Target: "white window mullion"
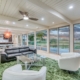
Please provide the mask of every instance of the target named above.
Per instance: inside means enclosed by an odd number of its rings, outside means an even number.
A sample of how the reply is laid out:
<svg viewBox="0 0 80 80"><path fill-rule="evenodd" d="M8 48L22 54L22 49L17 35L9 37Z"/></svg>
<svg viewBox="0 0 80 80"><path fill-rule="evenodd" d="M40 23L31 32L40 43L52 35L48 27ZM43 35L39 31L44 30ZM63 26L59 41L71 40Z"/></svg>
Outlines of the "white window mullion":
<svg viewBox="0 0 80 80"><path fill-rule="evenodd" d="M49 29L47 29L47 52L48 54L50 50L49 50L50 48L49 41L50 43L49 39L50 41L49 36Z"/></svg>

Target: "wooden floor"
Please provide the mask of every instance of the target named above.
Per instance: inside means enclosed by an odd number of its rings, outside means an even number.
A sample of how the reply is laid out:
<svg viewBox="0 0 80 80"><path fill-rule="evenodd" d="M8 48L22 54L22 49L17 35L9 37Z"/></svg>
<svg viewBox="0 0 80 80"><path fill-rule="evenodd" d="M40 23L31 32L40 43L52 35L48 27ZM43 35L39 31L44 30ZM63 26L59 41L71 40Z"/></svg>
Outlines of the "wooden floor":
<svg viewBox="0 0 80 80"><path fill-rule="evenodd" d="M38 50L37 49L37 53L40 55L42 55L52 59L57 60L60 58L60 55L55 54L51 53L47 53L46 51Z"/></svg>

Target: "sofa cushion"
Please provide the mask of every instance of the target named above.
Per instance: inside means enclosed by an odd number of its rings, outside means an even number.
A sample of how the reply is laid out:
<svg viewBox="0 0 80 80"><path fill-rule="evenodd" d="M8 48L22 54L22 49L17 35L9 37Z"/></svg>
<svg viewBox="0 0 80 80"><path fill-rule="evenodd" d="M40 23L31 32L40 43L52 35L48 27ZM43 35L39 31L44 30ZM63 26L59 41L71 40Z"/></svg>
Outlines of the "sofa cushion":
<svg viewBox="0 0 80 80"><path fill-rule="evenodd" d="M34 53L31 51L28 51L26 52L21 53L24 55Z"/></svg>
<svg viewBox="0 0 80 80"><path fill-rule="evenodd" d="M19 53L19 49L17 48L13 48L9 49L5 49L5 51L7 54L18 53Z"/></svg>
<svg viewBox="0 0 80 80"><path fill-rule="evenodd" d="M8 58L16 56L23 55L20 53L16 53L14 54L10 54L9 53Z"/></svg>
<svg viewBox="0 0 80 80"><path fill-rule="evenodd" d="M27 47L22 47L24 48L19 48L20 52L25 52L29 51L29 48Z"/></svg>
<svg viewBox="0 0 80 80"><path fill-rule="evenodd" d="M6 49L5 51L7 54L14 53L12 49Z"/></svg>
<svg viewBox="0 0 80 80"><path fill-rule="evenodd" d="M14 49L13 51L14 53L18 53L19 51L19 49Z"/></svg>

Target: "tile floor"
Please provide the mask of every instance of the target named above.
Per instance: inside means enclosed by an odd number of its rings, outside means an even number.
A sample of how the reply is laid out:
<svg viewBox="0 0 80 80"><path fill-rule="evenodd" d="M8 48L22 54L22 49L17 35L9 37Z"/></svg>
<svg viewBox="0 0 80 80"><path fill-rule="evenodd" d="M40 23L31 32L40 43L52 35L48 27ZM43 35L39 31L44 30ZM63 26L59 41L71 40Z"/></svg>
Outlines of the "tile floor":
<svg viewBox="0 0 80 80"><path fill-rule="evenodd" d="M49 53L48 53L45 51L37 50L37 53L40 55L42 55L52 59L57 60L60 58L60 55Z"/></svg>

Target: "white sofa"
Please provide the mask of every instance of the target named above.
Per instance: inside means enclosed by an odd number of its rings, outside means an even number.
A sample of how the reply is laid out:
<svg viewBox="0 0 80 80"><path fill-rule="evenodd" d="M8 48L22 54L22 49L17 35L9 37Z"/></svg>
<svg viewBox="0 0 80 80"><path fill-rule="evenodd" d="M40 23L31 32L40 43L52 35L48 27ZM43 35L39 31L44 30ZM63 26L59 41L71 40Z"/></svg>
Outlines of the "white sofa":
<svg viewBox="0 0 80 80"><path fill-rule="evenodd" d="M64 70L73 71L77 71L79 69L80 65L80 54L78 53L63 53L62 52L61 57L58 62L59 68Z"/></svg>
<svg viewBox="0 0 80 80"><path fill-rule="evenodd" d="M40 70L40 71L26 70L22 70L22 68L20 64L16 64L18 65L15 65L7 69L3 72L2 80L46 80L46 67L42 67Z"/></svg>

